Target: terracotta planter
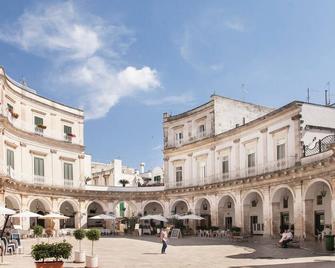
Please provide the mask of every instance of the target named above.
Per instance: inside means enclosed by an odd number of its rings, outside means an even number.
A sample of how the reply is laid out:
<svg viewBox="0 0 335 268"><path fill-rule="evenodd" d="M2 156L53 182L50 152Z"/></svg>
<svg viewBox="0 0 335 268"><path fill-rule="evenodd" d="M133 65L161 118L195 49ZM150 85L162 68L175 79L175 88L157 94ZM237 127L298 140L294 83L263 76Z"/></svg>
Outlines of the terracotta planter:
<svg viewBox="0 0 335 268"><path fill-rule="evenodd" d="M36 268L61 268L65 267L62 265L64 264L63 261L48 261L44 262L35 262Z"/></svg>
<svg viewBox="0 0 335 268"><path fill-rule="evenodd" d="M83 251L75 251L74 260L75 263L84 263L85 261L85 252Z"/></svg>
<svg viewBox="0 0 335 268"><path fill-rule="evenodd" d="M98 256L94 255L95 256L86 256L86 266L84 267L89 268L97 268L98 266Z"/></svg>

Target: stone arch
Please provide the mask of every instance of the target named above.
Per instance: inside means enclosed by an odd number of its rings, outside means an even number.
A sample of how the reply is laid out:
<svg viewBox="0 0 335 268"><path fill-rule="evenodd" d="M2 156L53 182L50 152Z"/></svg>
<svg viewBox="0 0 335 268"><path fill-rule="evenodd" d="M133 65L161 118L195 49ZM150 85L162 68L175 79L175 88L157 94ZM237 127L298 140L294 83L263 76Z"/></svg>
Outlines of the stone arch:
<svg viewBox="0 0 335 268"><path fill-rule="evenodd" d="M255 189L256 190L250 190L243 195L242 204L243 226L243 230L245 233L249 233L255 235L259 235L263 234L264 230L263 215L263 202L264 198L261 192L260 191Z"/></svg>
<svg viewBox="0 0 335 268"><path fill-rule="evenodd" d="M46 198L42 197L32 197L28 203L28 207L30 211L34 212L41 215L44 215L51 212L52 210L52 205L50 200ZM36 225L40 225L44 227L45 228L50 227L48 226L53 223L50 221L48 221L48 222L43 219L31 218L30 221L30 226L32 227ZM52 227L54 226L49 226Z"/></svg>
<svg viewBox="0 0 335 268"><path fill-rule="evenodd" d="M211 214L212 208L211 203L208 198L204 197L197 199L197 201L195 203L195 214L199 215L205 219L203 220L201 220L200 223L200 228L209 228L211 225Z"/></svg>
<svg viewBox="0 0 335 268"><path fill-rule="evenodd" d="M5 207L8 208L18 211L22 210L21 209L21 203L19 199L19 198L14 195L6 195L5 198Z"/></svg>
<svg viewBox="0 0 335 268"><path fill-rule="evenodd" d="M229 194L225 194L219 199L218 206L218 226L222 228L229 229L231 229L233 225L234 227L235 225L236 205L236 200L233 195Z"/></svg>
<svg viewBox="0 0 335 268"><path fill-rule="evenodd" d="M103 220L99 220L91 219L93 217L101 214L105 214L105 211L103 205L98 201L93 201L89 203L87 207L87 226L88 228L93 227L102 227L104 226L104 222Z"/></svg>
<svg viewBox="0 0 335 268"><path fill-rule="evenodd" d="M183 199L177 199L176 201L175 199L171 205L170 210L171 215L178 214L182 215L188 213L191 209L189 204L187 200Z"/></svg>
<svg viewBox="0 0 335 268"><path fill-rule="evenodd" d="M131 201L127 200L121 200L117 202L116 203L114 207L114 213L116 217L120 218L125 217L129 218L132 217L137 216L138 213L136 205Z"/></svg>
<svg viewBox="0 0 335 268"><path fill-rule="evenodd" d="M64 215L70 218L64 220L60 220L60 228L74 228L76 227L77 215L79 207L78 206L73 200L69 199L66 199L59 203L59 212Z"/></svg>
<svg viewBox="0 0 335 268"><path fill-rule="evenodd" d="M164 207L162 203L156 200L150 200L146 202L145 203L143 206L143 215L154 214L164 215Z"/></svg>
<svg viewBox="0 0 335 268"><path fill-rule="evenodd" d="M315 179L310 181L305 189L306 189L303 194L304 212L305 226L305 233L308 238L312 238L322 232L324 228L331 225L332 221L332 209L331 207L333 191L331 186L327 180L321 179Z"/></svg>
<svg viewBox="0 0 335 268"><path fill-rule="evenodd" d="M272 213L271 222L272 229L271 231L273 236L279 236L284 230L288 229L292 229L294 232L294 204L295 198L294 191L287 185L280 185L276 187L271 192L271 215Z"/></svg>

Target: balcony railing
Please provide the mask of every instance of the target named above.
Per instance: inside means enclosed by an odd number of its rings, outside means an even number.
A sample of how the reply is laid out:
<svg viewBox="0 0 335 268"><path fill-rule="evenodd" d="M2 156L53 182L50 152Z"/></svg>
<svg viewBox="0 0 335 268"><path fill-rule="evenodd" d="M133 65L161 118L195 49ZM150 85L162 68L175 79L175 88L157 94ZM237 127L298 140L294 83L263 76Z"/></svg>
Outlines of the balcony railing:
<svg viewBox="0 0 335 268"><path fill-rule="evenodd" d="M198 186L215 183L223 182L236 179L245 178L253 176L260 175L288 168L293 167L296 163L295 157L288 159L284 159L276 161L270 162L264 165L256 165L255 167L232 170L228 172L224 173L220 173L204 177L199 177L194 180L186 180L175 182L176 181L166 180L165 182L166 188L174 188L187 187Z"/></svg>
<svg viewBox="0 0 335 268"><path fill-rule="evenodd" d="M43 128L36 126L35 127L35 134L42 136L43 136Z"/></svg>
<svg viewBox="0 0 335 268"><path fill-rule="evenodd" d="M34 175L34 183L37 184L44 184L45 182L45 177L44 176Z"/></svg>
<svg viewBox="0 0 335 268"><path fill-rule="evenodd" d="M331 145L334 144L335 144L335 135L329 135L321 139L315 143L313 147L311 148L307 145L304 146L303 151L303 156L306 157L324 152L330 149Z"/></svg>
<svg viewBox="0 0 335 268"><path fill-rule="evenodd" d="M73 179L64 179L64 186L67 187L73 187Z"/></svg>

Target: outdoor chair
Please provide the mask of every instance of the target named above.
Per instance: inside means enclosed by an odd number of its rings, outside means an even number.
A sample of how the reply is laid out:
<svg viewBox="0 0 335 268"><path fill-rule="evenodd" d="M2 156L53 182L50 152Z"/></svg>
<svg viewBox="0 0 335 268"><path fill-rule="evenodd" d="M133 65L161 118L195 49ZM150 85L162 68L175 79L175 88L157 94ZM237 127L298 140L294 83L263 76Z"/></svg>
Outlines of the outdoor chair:
<svg viewBox="0 0 335 268"><path fill-rule="evenodd" d="M15 249L15 244L13 243L8 242L7 238L6 237L2 237L2 240L1 238L3 245L4 243L5 255L6 253L10 254L14 254L16 247Z"/></svg>
<svg viewBox="0 0 335 268"><path fill-rule="evenodd" d="M19 233L12 233L11 236L11 241L17 241L17 249L19 254L23 254L23 245L21 243L21 238Z"/></svg>

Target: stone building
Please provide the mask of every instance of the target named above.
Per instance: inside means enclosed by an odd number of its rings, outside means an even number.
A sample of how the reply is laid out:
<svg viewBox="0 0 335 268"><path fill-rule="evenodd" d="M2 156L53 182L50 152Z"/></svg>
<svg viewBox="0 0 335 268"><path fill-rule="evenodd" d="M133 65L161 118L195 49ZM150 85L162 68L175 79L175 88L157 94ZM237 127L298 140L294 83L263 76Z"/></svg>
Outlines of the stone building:
<svg viewBox="0 0 335 268"><path fill-rule="evenodd" d="M140 214L160 214L167 216L192 212L201 215L206 219L199 224L224 227L239 226L246 233L277 236L281 228L294 225L296 236L312 236L326 224L332 225L335 234L335 132L335 108L295 101L276 110L214 95L209 102L179 115L163 115L164 148L164 186L140 187L135 186L123 187L109 183L87 184L87 177L91 177L91 157L85 154L83 131L84 118L83 111L43 98L27 87L16 82L6 75L4 69L0 67L0 134L1 188L0 201L8 207L19 211L30 210L42 214L50 212L61 212L71 218L55 228L87 226L100 226L102 222L90 220L92 216L102 213L119 214L121 202L123 215L128 217ZM33 222L23 220L23 228L27 229Z"/></svg>

